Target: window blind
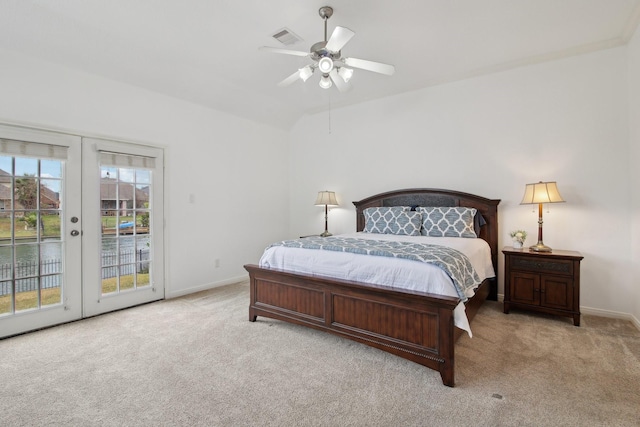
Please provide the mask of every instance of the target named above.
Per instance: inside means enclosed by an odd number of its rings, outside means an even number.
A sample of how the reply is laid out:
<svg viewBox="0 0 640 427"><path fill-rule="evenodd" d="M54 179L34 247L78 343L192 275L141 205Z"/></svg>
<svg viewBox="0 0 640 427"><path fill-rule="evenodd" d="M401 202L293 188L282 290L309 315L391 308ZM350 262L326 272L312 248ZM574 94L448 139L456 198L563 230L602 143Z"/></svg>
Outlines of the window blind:
<svg viewBox="0 0 640 427"><path fill-rule="evenodd" d="M110 152L104 151L100 151L99 156L101 165L140 169L155 169L156 165L156 159L152 157L141 156Z"/></svg>
<svg viewBox="0 0 640 427"><path fill-rule="evenodd" d="M62 160L66 160L68 156L68 147L48 144L44 143L38 143L5 139L0 139L0 154L20 157L43 158Z"/></svg>

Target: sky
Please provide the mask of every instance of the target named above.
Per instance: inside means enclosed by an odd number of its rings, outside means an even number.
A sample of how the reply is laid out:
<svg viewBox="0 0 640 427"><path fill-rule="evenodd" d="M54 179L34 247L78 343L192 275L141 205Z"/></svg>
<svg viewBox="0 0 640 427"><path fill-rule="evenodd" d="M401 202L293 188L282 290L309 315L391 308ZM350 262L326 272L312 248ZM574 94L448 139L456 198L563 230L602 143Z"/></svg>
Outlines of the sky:
<svg viewBox="0 0 640 427"><path fill-rule="evenodd" d="M43 184L53 191L60 192L60 181L62 178L62 166L63 162L59 160L40 159L40 175ZM38 176L38 159L32 158L15 157L15 176L23 176L26 174ZM12 156L0 156L0 169L12 175Z"/></svg>

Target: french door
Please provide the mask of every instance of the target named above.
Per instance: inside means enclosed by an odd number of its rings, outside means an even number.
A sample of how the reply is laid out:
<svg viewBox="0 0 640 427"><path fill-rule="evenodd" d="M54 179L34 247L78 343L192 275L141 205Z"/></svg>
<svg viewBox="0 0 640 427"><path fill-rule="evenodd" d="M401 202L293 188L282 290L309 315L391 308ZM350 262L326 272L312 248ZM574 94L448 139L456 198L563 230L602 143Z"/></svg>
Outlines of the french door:
<svg viewBox="0 0 640 427"><path fill-rule="evenodd" d="M77 319L82 316L81 281L81 267L82 245L80 233L81 227L81 141L79 137L0 125L0 337L7 336Z"/></svg>
<svg viewBox="0 0 640 427"><path fill-rule="evenodd" d="M163 203L163 153L161 149L16 127L0 125L0 338L164 298Z"/></svg>
<svg viewBox="0 0 640 427"><path fill-rule="evenodd" d="M85 253L83 275L83 296L85 316L90 316L164 298L163 263L163 230L164 226L163 203L163 153L161 149L112 141L84 138L83 143L83 200Z"/></svg>

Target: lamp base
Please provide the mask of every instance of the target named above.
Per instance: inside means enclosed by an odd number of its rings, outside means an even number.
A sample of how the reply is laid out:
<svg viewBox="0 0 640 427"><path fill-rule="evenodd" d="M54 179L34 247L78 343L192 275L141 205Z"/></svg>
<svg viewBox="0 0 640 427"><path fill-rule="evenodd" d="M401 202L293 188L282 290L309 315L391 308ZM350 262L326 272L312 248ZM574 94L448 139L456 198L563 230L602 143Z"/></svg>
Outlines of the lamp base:
<svg viewBox="0 0 640 427"><path fill-rule="evenodd" d="M552 252L552 248L549 247L545 245L541 242L538 242L537 244L530 247L529 250L533 252Z"/></svg>
<svg viewBox="0 0 640 427"><path fill-rule="evenodd" d="M330 232L326 231L324 232L321 234L320 233L320 237L328 237L333 235Z"/></svg>

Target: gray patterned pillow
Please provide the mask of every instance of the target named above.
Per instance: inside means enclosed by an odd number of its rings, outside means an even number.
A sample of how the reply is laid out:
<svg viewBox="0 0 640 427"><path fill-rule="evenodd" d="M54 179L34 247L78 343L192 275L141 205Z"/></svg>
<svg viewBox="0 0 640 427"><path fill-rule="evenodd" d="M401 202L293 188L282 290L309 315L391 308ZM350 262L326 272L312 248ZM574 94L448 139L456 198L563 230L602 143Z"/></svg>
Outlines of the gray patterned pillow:
<svg viewBox="0 0 640 427"><path fill-rule="evenodd" d="M422 222L420 213L415 211L410 211L408 207L377 207L375 208L368 208L363 211L365 222L364 232L369 233L402 235L419 236Z"/></svg>
<svg viewBox="0 0 640 427"><path fill-rule="evenodd" d="M455 207L418 207L416 210L422 214L422 224L421 235L437 237L455 237L476 238L477 236L474 230L474 217L477 211L475 208Z"/></svg>

